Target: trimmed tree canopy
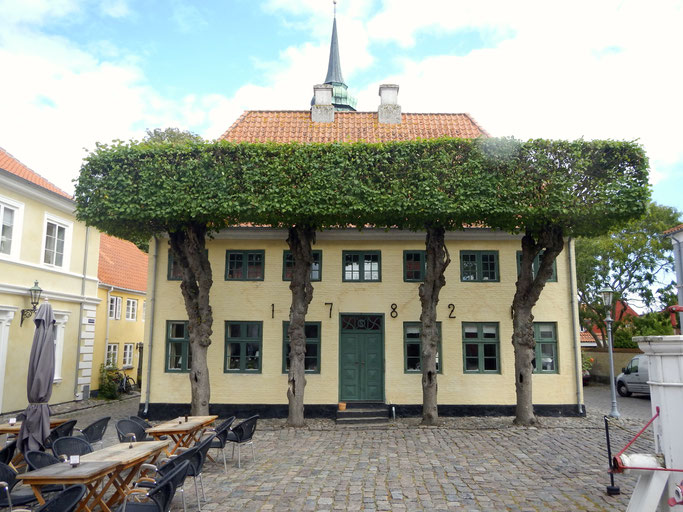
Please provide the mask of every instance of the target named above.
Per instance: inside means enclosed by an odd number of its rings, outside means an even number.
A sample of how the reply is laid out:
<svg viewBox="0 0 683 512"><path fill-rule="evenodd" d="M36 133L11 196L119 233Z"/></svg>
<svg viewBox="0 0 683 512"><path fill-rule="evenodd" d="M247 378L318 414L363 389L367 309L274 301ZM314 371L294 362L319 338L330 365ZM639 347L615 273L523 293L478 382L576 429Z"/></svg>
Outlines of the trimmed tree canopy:
<svg viewBox="0 0 683 512"><path fill-rule="evenodd" d="M626 220L641 216L649 198L647 159L641 147L633 142L603 141L567 141L495 139L440 139L436 140L383 143L282 144L212 143L121 143L99 145L85 160L75 192L79 218L112 235L132 239L175 230L191 222L206 224L212 231L243 222L281 227L306 223L321 228L346 225L394 226L419 230L428 224L453 229L476 223L511 232L534 231L550 224L561 226L565 235L592 235L602 233Z"/></svg>

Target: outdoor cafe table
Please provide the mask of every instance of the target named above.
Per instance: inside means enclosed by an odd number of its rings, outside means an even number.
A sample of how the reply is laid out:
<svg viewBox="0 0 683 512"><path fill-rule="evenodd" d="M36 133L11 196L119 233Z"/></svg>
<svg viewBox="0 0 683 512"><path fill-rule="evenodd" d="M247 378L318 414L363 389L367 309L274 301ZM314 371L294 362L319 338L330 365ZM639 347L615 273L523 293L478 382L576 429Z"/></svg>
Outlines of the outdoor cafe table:
<svg viewBox="0 0 683 512"><path fill-rule="evenodd" d="M93 452L80 457L80 464L73 469L70 464L58 463L16 476L32 486L34 493L40 503L45 503L39 489L44 485L55 484L71 485L77 483L84 483L90 492L81 503L77 511L85 510L90 511L98 506L106 512L110 512L115 505L123 501L129 489L130 482L135 478L141 465L148 461L154 463L169 442L166 441L155 441L151 442L119 443ZM114 493L105 502L104 495L113 485Z"/></svg>
<svg viewBox="0 0 683 512"><path fill-rule="evenodd" d="M84 484L88 490L85 499L80 502L76 512L84 510L91 511L98 505L106 512L111 510L103 500L103 496L113 482L111 478L108 482L100 486L107 476L116 471L117 462L113 461L103 462L81 462L78 466L74 467L66 463L57 463L32 471L17 475L18 479L31 486L39 503L44 504L45 500L40 491L41 487L45 485L61 484L65 485Z"/></svg>
<svg viewBox="0 0 683 512"><path fill-rule="evenodd" d="M212 424L218 418L217 414L208 416L189 416L185 422L185 417L179 417L159 424L145 430L157 440L162 436L168 436L175 444L166 452L170 455L174 453L179 448L184 447L188 447L198 441L205 428Z"/></svg>
<svg viewBox="0 0 683 512"><path fill-rule="evenodd" d="M115 490L114 494L108 499L106 505L110 507L122 501L125 497L130 487L130 483L138 473L140 466L146 462L154 464L160 454L168 446L168 441L151 441L147 442L136 442L132 443L126 442L112 445L79 457L81 461L110 462L117 464L110 477L108 484L113 483ZM124 476L123 471L129 471Z"/></svg>
<svg viewBox="0 0 683 512"><path fill-rule="evenodd" d="M0 435L5 434L12 435L18 435L19 433L22 422L15 422L13 425L7 422L0 424ZM52 429L68 421L68 418L58 418L50 417L50 428Z"/></svg>
<svg viewBox="0 0 683 512"><path fill-rule="evenodd" d="M16 422L11 425L9 422L0 424L0 435L5 434L18 436L22 422ZM11 462L11 465L16 468L23 466L23 455L17 450ZM50 428L52 429L68 421L68 418L58 418L50 417Z"/></svg>

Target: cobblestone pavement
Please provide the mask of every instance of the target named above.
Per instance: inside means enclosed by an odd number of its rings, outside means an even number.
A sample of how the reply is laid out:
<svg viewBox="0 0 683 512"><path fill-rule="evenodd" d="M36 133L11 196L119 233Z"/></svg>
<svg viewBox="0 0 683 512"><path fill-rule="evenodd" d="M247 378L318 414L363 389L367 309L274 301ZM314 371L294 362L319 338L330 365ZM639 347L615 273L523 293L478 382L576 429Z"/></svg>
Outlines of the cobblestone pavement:
<svg viewBox="0 0 683 512"><path fill-rule="evenodd" d="M635 477L618 475L616 482L622 489L621 496L609 497L604 493L610 477L606 474L607 459L602 417L589 409L587 418L542 418L538 427L528 428L511 426L511 418L444 418L440 427L420 427L418 418L402 419L382 428L364 429L339 427L331 420L309 420L305 429L286 429L283 420L261 420L254 438L256 461L252 460L250 447L242 450L242 469L236 468L236 461L228 461L228 474L224 473L222 464L206 463L204 477L207 502L201 509L208 511L246 510L305 511L340 510L364 510L567 511L571 510L598 511L625 510L635 483ZM112 416L104 444L117 442L113 426L116 419L137 413L138 399L127 400L78 411L60 411L65 415L76 418L81 427L102 416ZM621 448L644 423L641 419L623 419L613 424L613 445ZM648 432L628 451L651 452L653 447L652 435ZM193 481L190 477L186 485L188 510L196 510ZM181 500L177 495L172 511L182 510Z"/></svg>
<svg viewBox="0 0 683 512"><path fill-rule="evenodd" d="M617 400L617 408L621 415L627 418L645 420L646 423L652 416L650 396L643 394L634 394L630 397L622 397L615 393ZM583 388L584 396L584 400L587 410L597 413L609 414L611 410L611 395L610 386L606 384L591 383L590 385Z"/></svg>

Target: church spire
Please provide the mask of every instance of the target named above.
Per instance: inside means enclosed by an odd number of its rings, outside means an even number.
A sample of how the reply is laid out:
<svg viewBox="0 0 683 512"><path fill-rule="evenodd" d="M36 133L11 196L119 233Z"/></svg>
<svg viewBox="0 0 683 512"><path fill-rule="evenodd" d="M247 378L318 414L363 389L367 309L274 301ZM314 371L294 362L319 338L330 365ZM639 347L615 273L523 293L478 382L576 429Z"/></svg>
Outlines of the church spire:
<svg viewBox="0 0 683 512"><path fill-rule="evenodd" d="M326 78L324 83L331 84L343 84L344 82L341 70L338 41L336 19L336 0L335 3L335 12L330 48L328 68Z"/></svg>
<svg viewBox="0 0 683 512"><path fill-rule="evenodd" d="M341 69L337 31L336 16L336 0L333 0L334 8L334 17L327 74L324 83L333 86L332 103L336 111L355 111L357 99L348 94L348 88L344 81Z"/></svg>

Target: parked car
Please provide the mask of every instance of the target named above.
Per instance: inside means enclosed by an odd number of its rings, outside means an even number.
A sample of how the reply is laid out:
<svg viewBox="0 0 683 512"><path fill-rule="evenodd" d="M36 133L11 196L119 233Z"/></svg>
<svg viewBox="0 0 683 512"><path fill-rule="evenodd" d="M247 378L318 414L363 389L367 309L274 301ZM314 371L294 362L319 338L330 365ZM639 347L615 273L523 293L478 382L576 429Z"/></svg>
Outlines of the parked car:
<svg viewBox="0 0 683 512"><path fill-rule="evenodd" d="M650 394L650 390L648 382L649 376L649 369L647 355L639 355L632 358L626 366L622 369L622 373L618 375L616 384L619 395L626 397L631 396L632 393L641 393Z"/></svg>

